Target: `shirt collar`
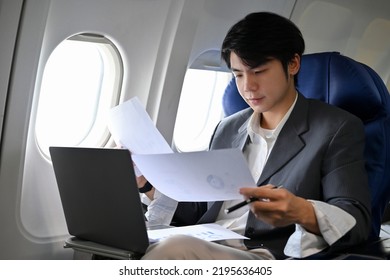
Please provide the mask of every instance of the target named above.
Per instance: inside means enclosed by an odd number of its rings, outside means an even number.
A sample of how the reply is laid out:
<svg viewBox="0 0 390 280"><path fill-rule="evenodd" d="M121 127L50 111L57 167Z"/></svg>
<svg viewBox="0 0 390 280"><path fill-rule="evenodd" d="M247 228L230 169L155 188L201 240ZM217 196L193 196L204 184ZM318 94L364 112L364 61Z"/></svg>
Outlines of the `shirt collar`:
<svg viewBox="0 0 390 280"><path fill-rule="evenodd" d="M247 130L250 140L253 144L256 135L259 135L264 138L271 138L276 139L284 125L287 121L292 111L295 106L298 96L298 94L297 93L295 99L293 103L282 119L274 130L269 130L261 128L259 124L260 124L260 118L261 114L252 113L254 114L252 114L248 123Z"/></svg>

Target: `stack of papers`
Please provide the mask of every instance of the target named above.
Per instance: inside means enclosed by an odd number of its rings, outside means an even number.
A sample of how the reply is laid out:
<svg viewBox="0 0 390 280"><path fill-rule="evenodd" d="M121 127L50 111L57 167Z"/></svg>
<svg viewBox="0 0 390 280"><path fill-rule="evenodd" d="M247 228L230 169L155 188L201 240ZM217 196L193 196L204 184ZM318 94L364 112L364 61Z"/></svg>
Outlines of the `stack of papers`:
<svg viewBox="0 0 390 280"><path fill-rule="evenodd" d="M148 230L148 234L149 240L152 243L161 241L169 237L174 235L181 234L192 236L206 241L213 241L233 239L248 239L247 237L243 236L225 228L217 224L202 224L200 225L189 226L179 227L174 227L166 228L162 229Z"/></svg>

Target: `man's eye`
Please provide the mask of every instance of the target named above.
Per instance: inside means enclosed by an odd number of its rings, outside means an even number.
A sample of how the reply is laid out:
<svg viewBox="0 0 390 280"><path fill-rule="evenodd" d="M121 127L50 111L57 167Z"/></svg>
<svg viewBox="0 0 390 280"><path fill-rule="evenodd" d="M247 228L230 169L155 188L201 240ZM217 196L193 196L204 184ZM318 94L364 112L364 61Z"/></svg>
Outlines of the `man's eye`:
<svg viewBox="0 0 390 280"><path fill-rule="evenodd" d="M255 70L254 73L256 74L260 74L264 72L266 70Z"/></svg>

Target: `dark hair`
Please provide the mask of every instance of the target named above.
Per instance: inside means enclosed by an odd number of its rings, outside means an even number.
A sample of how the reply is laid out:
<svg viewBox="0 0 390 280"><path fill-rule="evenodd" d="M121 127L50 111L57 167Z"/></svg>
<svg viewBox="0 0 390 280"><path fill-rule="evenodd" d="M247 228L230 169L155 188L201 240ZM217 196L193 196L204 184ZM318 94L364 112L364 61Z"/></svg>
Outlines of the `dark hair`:
<svg viewBox="0 0 390 280"><path fill-rule="evenodd" d="M277 59L281 62L287 76L287 67L289 62L294 58L295 54L302 56L305 46L303 37L298 27L288 19L276 14L268 12L258 12L256 13L251 13L231 27L226 36L223 42L221 52L222 59L226 62L227 66L231 69L230 60L230 55L232 51L248 66L252 68L257 67L271 59Z"/></svg>

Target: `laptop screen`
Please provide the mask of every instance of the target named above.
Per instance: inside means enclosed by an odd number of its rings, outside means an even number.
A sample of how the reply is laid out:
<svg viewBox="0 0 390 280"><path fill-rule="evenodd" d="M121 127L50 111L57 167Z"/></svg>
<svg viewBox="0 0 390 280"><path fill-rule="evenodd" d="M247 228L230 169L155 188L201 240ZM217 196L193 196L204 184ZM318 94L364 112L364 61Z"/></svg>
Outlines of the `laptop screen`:
<svg viewBox="0 0 390 280"><path fill-rule="evenodd" d="M138 253L144 253L149 244L143 212L135 177L131 156L128 150L120 149L63 147L50 147L50 153L69 233L78 238Z"/></svg>

